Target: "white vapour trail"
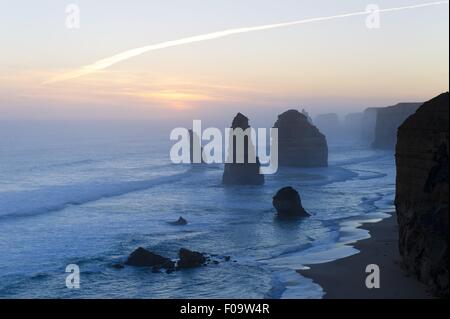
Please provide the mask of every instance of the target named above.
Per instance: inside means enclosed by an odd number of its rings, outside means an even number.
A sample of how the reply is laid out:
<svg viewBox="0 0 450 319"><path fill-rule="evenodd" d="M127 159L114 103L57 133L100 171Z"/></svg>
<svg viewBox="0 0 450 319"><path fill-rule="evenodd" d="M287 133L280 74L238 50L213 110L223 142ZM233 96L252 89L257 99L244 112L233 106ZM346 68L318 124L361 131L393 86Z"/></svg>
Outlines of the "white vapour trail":
<svg viewBox="0 0 450 319"><path fill-rule="evenodd" d="M44 83L53 83L73 79L105 69L115 64L143 54L152 51L198 42L221 38L232 35L265 30L303 24L324 21L349 17L365 15L372 13L374 11L366 10L362 11L331 16L313 18L288 22L282 23L250 27L232 29L200 35L188 37L177 40L169 41L137 48L131 49L113 56L103 59L81 68L55 77ZM450 1L437 1L432 2L400 7L381 9L378 12L382 13L433 6L446 4Z"/></svg>

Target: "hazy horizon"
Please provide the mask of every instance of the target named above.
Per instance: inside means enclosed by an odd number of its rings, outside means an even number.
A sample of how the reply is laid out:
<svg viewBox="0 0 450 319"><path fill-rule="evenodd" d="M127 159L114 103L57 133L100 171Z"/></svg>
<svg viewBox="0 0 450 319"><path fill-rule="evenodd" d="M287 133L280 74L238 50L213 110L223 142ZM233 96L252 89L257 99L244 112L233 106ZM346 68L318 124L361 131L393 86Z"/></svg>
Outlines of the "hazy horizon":
<svg viewBox="0 0 450 319"><path fill-rule="evenodd" d="M249 0L240 2L218 1L207 3L203 1L136 1L132 4L118 1L77 1L80 11L80 29L67 29L65 23L66 1L43 1L32 3L21 1L7 1L1 12L2 58L0 64L0 120L146 120L183 122L194 118L229 123L236 112L244 112L252 121L266 123L275 121L277 115L288 109L306 109L313 117L323 113L337 113L342 117L346 114L361 111L368 107L380 107L394 105L400 102L424 102L448 89L448 4L381 14L381 28L367 29L364 15L245 34L146 53L96 73L59 83L44 83L55 76L78 69L102 59L133 48L233 28L248 27L363 11L369 3L358 1L299 1L287 0L282 2ZM376 2L380 9L420 4L428 1L396 1Z"/></svg>

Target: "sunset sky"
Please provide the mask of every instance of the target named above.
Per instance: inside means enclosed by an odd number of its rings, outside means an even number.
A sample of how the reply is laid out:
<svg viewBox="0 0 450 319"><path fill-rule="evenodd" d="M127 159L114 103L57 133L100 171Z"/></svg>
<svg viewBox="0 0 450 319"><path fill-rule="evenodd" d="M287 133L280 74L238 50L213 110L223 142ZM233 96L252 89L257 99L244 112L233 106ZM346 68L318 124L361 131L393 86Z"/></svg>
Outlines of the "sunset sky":
<svg viewBox="0 0 450 319"><path fill-rule="evenodd" d="M448 4L381 14L381 29L368 29L365 24L366 16L360 16L298 25L237 35L149 52L116 64L99 72L61 82L48 82L53 78L130 49L177 39L234 28L248 27L362 11L371 3L376 3L381 9L425 3L426 0L417 1L297 0L133 0L129 1L107 0L74 0L80 10L80 29L66 29L66 6L71 2L56 0L0 0L0 36L1 42L0 65L0 119L168 119L180 117L221 116L237 110L265 114L296 107L305 108L313 115L325 112L354 112L370 106L385 106L404 101L424 101L448 89L449 25Z"/></svg>

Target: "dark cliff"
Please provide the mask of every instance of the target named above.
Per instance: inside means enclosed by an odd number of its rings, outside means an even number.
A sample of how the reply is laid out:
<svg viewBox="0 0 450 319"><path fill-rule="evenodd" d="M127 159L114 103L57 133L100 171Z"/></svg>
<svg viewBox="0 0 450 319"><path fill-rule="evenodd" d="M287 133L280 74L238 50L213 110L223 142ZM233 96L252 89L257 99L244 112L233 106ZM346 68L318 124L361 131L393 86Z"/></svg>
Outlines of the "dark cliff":
<svg viewBox="0 0 450 319"><path fill-rule="evenodd" d="M397 182L395 202L399 227L399 248L403 260L403 264L407 271L429 286L434 293L439 296L448 296L449 288L448 266L449 216L448 206L449 198L448 160L449 152L449 94L445 93L425 103L401 125L398 131L398 139L396 150Z"/></svg>
<svg viewBox="0 0 450 319"><path fill-rule="evenodd" d="M384 108L378 109L377 114L376 120L374 140L371 147L378 149L394 149L396 144L397 138L397 131L400 125L422 105L422 103L400 103L396 105Z"/></svg>

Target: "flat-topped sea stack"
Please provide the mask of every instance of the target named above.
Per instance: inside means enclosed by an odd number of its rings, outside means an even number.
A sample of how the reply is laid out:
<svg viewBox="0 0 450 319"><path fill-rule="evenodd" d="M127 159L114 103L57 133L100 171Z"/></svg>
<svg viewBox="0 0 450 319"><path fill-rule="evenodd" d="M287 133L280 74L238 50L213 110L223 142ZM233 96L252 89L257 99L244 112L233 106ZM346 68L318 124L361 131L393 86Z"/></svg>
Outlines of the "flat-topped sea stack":
<svg viewBox="0 0 450 319"><path fill-rule="evenodd" d="M400 125L424 103L398 103L400 104L379 109L377 112L374 140L371 146L376 149L394 149L397 141L397 131Z"/></svg>
<svg viewBox="0 0 450 319"><path fill-rule="evenodd" d="M449 93L447 92L425 103L401 125L398 131L398 140L396 148L396 164L397 168L396 197L395 202L399 227L399 249L403 260L403 264L407 271L429 286L434 294L447 298L449 294L449 271L448 267L449 259L449 181L448 164L449 156Z"/></svg>
<svg viewBox="0 0 450 319"><path fill-rule="evenodd" d="M224 166L223 181L223 185L260 185L264 184L264 175L260 174L260 164L259 159L256 155L256 151L252 141L251 140L250 135L243 135L243 151L241 148L237 149L238 144L236 134L239 128L244 131L250 127L248 118L239 112L233 120L230 135L228 149L228 157ZM238 162L239 157L237 151L243 155L243 162Z"/></svg>
<svg viewBox="0 0 450 319"><path fill-rule="evenodd" d="M296 110L289 110L278 116L278 120L274 123L274 128L278 128L279 166L308 167L324 167L328 166L328 148L326 138L315 126L310 123L305 115Z"/></svg>

